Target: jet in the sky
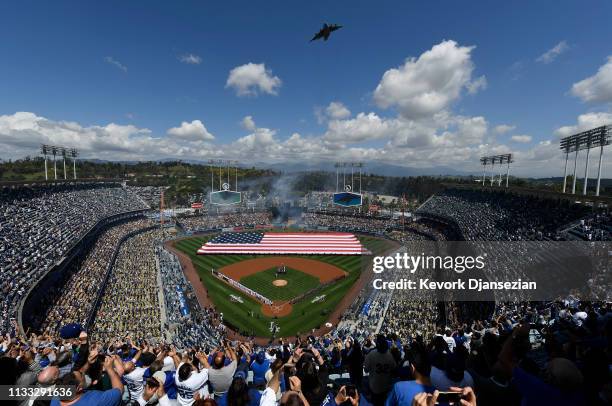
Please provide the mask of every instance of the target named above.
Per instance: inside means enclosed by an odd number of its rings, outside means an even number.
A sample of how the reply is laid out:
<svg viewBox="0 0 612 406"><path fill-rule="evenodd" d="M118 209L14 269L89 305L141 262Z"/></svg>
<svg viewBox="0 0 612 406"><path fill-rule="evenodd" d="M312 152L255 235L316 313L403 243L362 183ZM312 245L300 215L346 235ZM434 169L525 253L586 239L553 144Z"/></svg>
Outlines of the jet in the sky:
<svg viewBox="0 0 612 406"><path fill-rule="evenodd" d="M326 42L329 37L331 33L332 32L342 28L342 26L337 24L333 24L329 25L326 22L318 33L314 34L316 35L309 41L311 42L323 38Z"/></svg>

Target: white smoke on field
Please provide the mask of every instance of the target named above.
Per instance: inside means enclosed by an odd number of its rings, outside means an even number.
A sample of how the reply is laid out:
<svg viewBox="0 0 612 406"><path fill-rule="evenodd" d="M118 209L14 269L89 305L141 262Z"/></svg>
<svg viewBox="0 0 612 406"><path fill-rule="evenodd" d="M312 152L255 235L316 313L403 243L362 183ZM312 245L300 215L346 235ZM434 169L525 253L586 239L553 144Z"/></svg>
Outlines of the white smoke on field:
<svg viewBox="0 0 612 406"><path fill-rule="evenodd" d="M294 186L297 179L297 174L281 173L274 181L271 185L270 192L267 199L268 203L277 208L278 212L276 218L272 221L277 222L285 221L291 216L291 202L300 197L299 194L294 190Z"/></svg>
<svg viewBox="0 0 612 406"><path fill-rule="evenodd" d="M280 171L254 177L238 177L238 189L242 194L243 201L254 203L259 207L265 206L273 209L276 214L275 220L285 220L289 217L297 217L300 211L297 207L298 202L307 194L314 191L334 193L335 189L335 174L327 171L313 172L280 172ZM235 185L232 178L231 187L233 191Z"/></svg>
<svg viewBox="0 0 612 406"><path fill-rule="evenodd" d="M286 203L294 199L299 197L299 193L295 190L294 186L299 177L299 174L293 173L281 173L274 181L271 186L270 193L270 197L274 198L279 200L280 204Z"/></svg>
<svg viewBox="0 0 612 406"><path fill-rule="evenodd" d="M245 179L243 178L238 180L238 190L243 193L243 198L253 201L259 199L265 198L270 188L276 177L277 176L261 176Z"/></svg>

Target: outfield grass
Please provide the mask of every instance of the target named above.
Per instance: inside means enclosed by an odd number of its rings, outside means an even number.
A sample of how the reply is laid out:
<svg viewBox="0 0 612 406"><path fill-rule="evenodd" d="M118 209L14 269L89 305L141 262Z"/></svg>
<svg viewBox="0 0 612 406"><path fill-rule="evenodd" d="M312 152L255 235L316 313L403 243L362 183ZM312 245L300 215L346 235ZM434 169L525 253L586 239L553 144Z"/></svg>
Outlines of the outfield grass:
<svg viewBox="0 0 612 406"><path fill-rule="evenodd" d="M283 301L289 300L295 298L301 294L317 287L320 283L318 278L295 269L286 268L287 273L277 276L276 275L277 268L272 268L267 270L241 278L240 282L247 287L261 294L265 297L274 301L278 300ZM282 279L287 281L287 285L280 287L274 286L272 282L277 279Z"/></svg>
<svg viewBox="0 0 612 406"><path fill-rule="evenodd" d="M293 336L298 333L306 333L324 323L360 275L361 271L367 267L371 261L371 257L361 256L347 256L313 255L304 257L329 263L338 267L348 273L347 277L320 290L306 297L298 303L294 304L291 315L279 319L266 317L261 311L261 304L250 297L232 288L215 277L210 272L212 268L219 269L229 264L257 257L253 255L197 255L196 250L215 235L207 236L198 236L178 241L174 246L190 257L210 298L219 312L223 313L226 322L245 335L254 335L263 337L270 336L269 327L271 321L275 321L280 328L279 336ZM374 255L378 255L390 248L394 244L386 240L368 236L361 236L360 240ZM232 302L228 299L230 294L242 297L243 303ZM320 295L326 295L325 301L311 304L312 299Z"/></svg>

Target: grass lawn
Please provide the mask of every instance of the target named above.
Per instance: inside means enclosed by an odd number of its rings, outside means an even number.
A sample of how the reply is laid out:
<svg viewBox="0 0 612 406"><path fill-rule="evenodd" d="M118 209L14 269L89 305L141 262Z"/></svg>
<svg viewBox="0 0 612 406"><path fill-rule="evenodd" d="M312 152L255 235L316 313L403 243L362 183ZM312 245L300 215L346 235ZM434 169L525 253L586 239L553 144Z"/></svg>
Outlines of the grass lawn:
<svg viewBox="0 0 612 406"><path fill-rule="evenodd" d="M313 276L291 268L286 268L287 272L276 277L276 268L272 268L246 277L241 278L240 282L247 287L261 294L265 297L274 301L278 300L283 301L289 300L294 298L305 292L317 287L319 284L319 279ZM282 279L288 281L287 285L282 287L274 286L272 282L277 279Z"/></svg>
<svg viewBox="0 0 612 406"><path fill-rule="evenodd" d="M270 336L269 327L271 321L275 321L280 328L279 336L293 336L298 333L305 333L323 324L361 274L361 271L371 264L371 257L365 256L312 255L303 257L332 264L347 272L348 276L306 297L298 303L294 304L292 313L286 317L275 319L264 316L261 311L261 304L250 297L232 288L215 277L210 272L211 268L219 269L233 263L257 257L253 255L196 255L197 249L215 235L196 236L178 241L174 246L190 257L210 298L219 312L223 313L225 322L245 335L254 335L264 337ZM374 255L378 255L393 246L392 242L374 237L366 236L359 236L361 241ZM242 297L244 303L231 302L228 298L230 294ZM312 299L320 295L326 295L325 301L312 304Z"/></svg>

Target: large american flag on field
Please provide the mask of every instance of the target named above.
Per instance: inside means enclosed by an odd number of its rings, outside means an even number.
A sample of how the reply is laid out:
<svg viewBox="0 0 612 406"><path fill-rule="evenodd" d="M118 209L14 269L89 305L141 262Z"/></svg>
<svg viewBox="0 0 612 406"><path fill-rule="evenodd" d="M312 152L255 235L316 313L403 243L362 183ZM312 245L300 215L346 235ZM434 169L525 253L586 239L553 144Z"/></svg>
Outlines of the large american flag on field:
<svg viewBox="0 0 612 406"><path fill-rule="evenodd" d="M350 233L334 233L330 232L320 233L288 233L236 232L222 234L205 243L196 253L201 254L313 254L359 255L370 254L368 250L364 248L356 236Z"/></svg>

